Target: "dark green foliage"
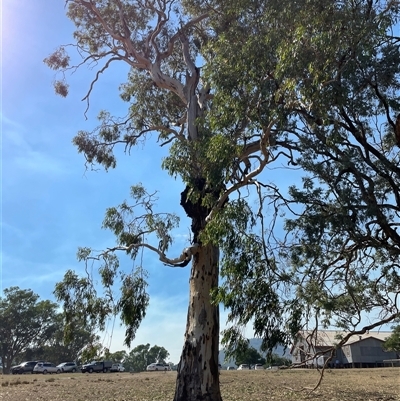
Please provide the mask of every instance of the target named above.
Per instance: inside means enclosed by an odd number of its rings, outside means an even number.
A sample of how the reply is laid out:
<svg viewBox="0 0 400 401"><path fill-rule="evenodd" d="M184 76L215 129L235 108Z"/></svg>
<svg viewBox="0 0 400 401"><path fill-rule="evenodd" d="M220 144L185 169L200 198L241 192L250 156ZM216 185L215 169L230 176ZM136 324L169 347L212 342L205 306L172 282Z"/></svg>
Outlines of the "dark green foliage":
<svg viewBox="0 0 400 401"><path fill-rule="evenodd" d="M290 366L291 364L291 360L287 358L281 356L277 354L272 354L270 359L268 361L271 365L278 366Z"/></svg>
<svg viewBox="0 0 400 401"><path fill-rule="evenodd" d="M63 306L67 321L65 328L66 339L69 340L73 337L75 319L81 320L92 327L97 327L101 330L105 330L105 324L108 318L114 315L120 315L121 319L127 328L126 332L125 343L129 346L135 335L137 328L144 317L149 300L146 290L147 286L146 278L146 273L140 266L131 273L120 273L121 287L121 294L118 300L114 299L113 291L114 279L118 271L118 264L116 256L112 254L104 256L104 265L98 269L102 279L102 283L106 290L104 296L99 296L91 277L81 277L80 279L76 273L69 271L65 274L63 281L57 284L54 292L57 299L63 302Z"/></svg>
<svg viewBox="0 0 400 401"><path fill-rule="evenodd" d="M54 52L54 53L44 60L44 61L50 68L54 70L65 69L69 66L70 57L68 55L64 47L61 46L61 47Z"/></svg>
<svg viewBox="0 0 400 401"><path fill-rule="evenodd" d="M151 347L150 344L142 344L137 346L130 351L126 357L124 361L124 367L128 370L134 371L136 372L145 371L147 366L152 363L165 363L169 356L169 352L163 347L155 345Z"/></svg>
<svg viewBox="0 0 400 401"><path fill-rule="evenodd" d="M69 340L73 330L72 324L75 318L83 321L88 324L98 324L101 329L104 329L106 319L112 311L112 300L108 297L98 297L92 281L89 277L80 277L70 270L65 273L63 281L57 284L54 293L57 299L63 302L63 306L67 320L66 331L67 340Z"/></svg>
<svg viewBox="0 0 400 401"><path fill-rule="evenodd" d="M105 359L116 363L120 363L127 359L127 352L124 350L120 350L122 351L117 351L113 353L109 353L109 352L105 354Z"/></svg>
<svg viewBox="0 0 400 401"><path fill-rule="evenodd" d="M221 274L224 279L219 289L214 294L216 302L223 302L225 307L229 310L228 320L236 323L224 331L222 342L227 345L227 356L236 355L236 350L246 349L247 341L243 336L241 327L252 324L254 329L254 334L263 339L261 348L269 353L278 344L288 344L295 333L300 329L303 316L303 308L300 302L290 297L290 289L295 283L295 277L292 271L281 264L277 264L270 250L266 248L263 237L251 233L252 225L254 228L256 218L244 200L230 202L207 228L206 232L211 236L224 239L219 245L223 253L221 261Z"/></svg>
<svg viewBox="0 0 400 401"><path fill-rule="evenodd" d="M23 290L18 287L12 287L4 289L4 296L0 298L0 348L2 362L5 372L8 372L14 361L19 358L30 348L46 346L52 338L57 330L57 304L47 300L39 300L39 296L30 290Z"/></svg>
<svg viewBox="0 0 400 401"><path fill-rule="evenodd" d="M23 352L18 359L21 360L43 360L53 362L57 364L61 362L70 361L78 361L82 350L95 340L98 339L83 322L74 321L74 324L70 325L69 341L66 341L65 336L65 316L61 313L55 316L54 322L54 330L47 340L38 345L33 345Z"/></svg>
<svg viewBox="0 0 400 401"><path fill-rule="evenodd" d="M251 365L260 364L264 365L266 361L266 360L256 349L252 347L248 347L247 349L239 352L236 355L235 363L236 365L245 364Z"/></svg>
<svg viewBox="0 0 400 401"><path fill-rule="evenodd" d="M107 169L116 167L116 161L114 156L112 153L112 148L109 147L106 141L102 141L96 138L93 138L89 133L81 130L73 140L73 142L77 147L80 153L84 152L86 160L89 165L92 165L96 163L103 165Z"/></svg>
<svg viewBox="0 0 400 401"><path fill-rule="evenodd" d="M221 12L231 15L229 27L207 43L214 60L206 65L206 72L215 90L210 120L213 129L227 134L245 118L250 122L246 134L265 127L272 118L276 121L270 136L271 158L280 154L292 165L303 172L302 184L291 185L287 191L278 184L260 185L264 190L259 197L260 201L268 200L273 210L271 224L262 227L264 234L259 238L235 227L220 246L224 253L222 272L224 279L217 298L232 309L229 319L235 324L225 332L225 341L239 342L240 330L235 327L254 321L254 330L266 339L265 347L276 341L286 340L303 324L341 328L351 332L360 324L363 314L379 310L381 315L370 326L375 327L392 320L400 313L396 297L399 291L400 219L400 159L394 136L395 121L400 109L400 44L395 32L399 19L399 5L392 2L279 1L259 2L238 1L234 2L218 2ZM284 219L285 237L279 237L279 229Z"/></svg>
<svg viewBox="0 0 400 401"><path fill-rule="evenodd" d="M143 185L139 184L131 187L132 207L125 200L120 206L107 209L103 223L103 227L112 231L115 235L119 244L116 248L97 254L89 248L79 248L77 258L87 264L97 261L101 263L98 269L99 278L104 291L103 296L96 286L93 275L81 276L69 270L65 275L63 281L56 285L55 294L58 300L62 302L67 318L66 331L67 337L72 331L68 322L75 317L84 321L94 327L104 330L107 319L117 314L126 327L125 344L130 345L141 322L145 316L149 301L149 296L147 292L147 272L141 265L128 272L120 272L120 261L113 251L118 249L124 251L133 258L136 257L144 236L153 233L160 242L155 250L163 254L167 251L172 242L172 238L169 233L178 223L178 217L172 214L155 212L156 194L149 194Z"/></svg>
<svg viewBox="0 0 400 401"><path fill-rule="evenodd" d="M392 331L392 333L385 341L383 348L388 351L394 351L398 353L396 354L400 354L400 325L396 325L398 326L392 326L393 333Z"/></svg>

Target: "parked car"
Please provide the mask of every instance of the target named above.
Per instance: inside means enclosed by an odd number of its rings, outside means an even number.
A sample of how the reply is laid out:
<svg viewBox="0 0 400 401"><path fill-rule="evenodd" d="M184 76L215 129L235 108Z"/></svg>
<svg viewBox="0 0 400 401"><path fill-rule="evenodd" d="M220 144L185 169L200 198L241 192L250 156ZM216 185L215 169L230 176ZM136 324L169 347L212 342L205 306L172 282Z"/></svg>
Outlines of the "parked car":
<svg viewBox="0 0 400 401"><path fill-rule="evenodd" d="M232 366L228 366L227 369L228 370L236 370L236 368Z"/></svg>
<svg viewBox="0 0 400 401"><path fill-rule="evenodd" d="M36 364L39 362L44 362L42 361L25 361L27 362L22 362L21 364L11 367L11 373L13 374L17 374L32 373Z"/></svg>
<svg viewBox="0 0 400 401"><path fill-rule="evenodd" d="M110 361L92 361L92 362L82 365L81 369L82 373L89 372L89 373L98 372L102 372L106 373L109 372L112 366L112 362Z"/></svg>
<svg viewBox="0 0 400 401"><path fill-rule="evenodd" d="M112 365L110 369L110 372L124 372L125 370L125 369L122 363L116 363L112 364Z"/></svg>
<svg viewBox="0 0 400 401"><path fill-rule="evenodd" d="M35 365L35 366L32 373L37 374L41 373L44 374L50 373L50 374L54 373L59 374L57 373L61 373L61 369L54 364L49 362L40 362Z"/></svg>
<svg viewBox="0 0 400 401"><path fill-rule="evenodd" d="M78 367L75 362L65 362L58 365L57 366L63 373L70 372L75 373L78 369Z"/></svg>
<svg viewBox="0 0 400 401"><path fill-rule="evenodd" d="M250 366L247 364L243 364L239 365L239 366L237 370L250 370Z"/></svg>
<svg viewBox="0 0 400 401"><path fill-rule="evenodd" d="M264 370L264 368L262 364L256 364L254 367L255 370Z"/></svg>
<svg viewBox="0 0 400 401"><path fill-rule="evenodd" d="M148 371L165 371L170 370L170 369L169 365L162 364L160 363L153 363L149 365L148 365L146 369Z"/></svg>

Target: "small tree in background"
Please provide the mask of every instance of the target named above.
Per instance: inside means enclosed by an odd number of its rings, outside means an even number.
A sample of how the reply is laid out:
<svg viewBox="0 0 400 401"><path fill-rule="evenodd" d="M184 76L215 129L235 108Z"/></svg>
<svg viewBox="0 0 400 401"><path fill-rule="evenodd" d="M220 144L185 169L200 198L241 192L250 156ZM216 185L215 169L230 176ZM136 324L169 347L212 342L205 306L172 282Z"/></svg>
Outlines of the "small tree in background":
<svg viewBox="0 0 400 401"><path fill-rule="evenodd" d="M121 350L113 353L107 353L104 358L113 362L118 363L124 362L128 355L126 351L125 350Z"/></svg>
<svg viewBox="0 0 400 401"><path fill-rule="evenodd" d="M8 373L14 361L19 360L29 349L43 347L53 336L57 329L57 311L58 305L48 300L39 300L39 296L29 289L25 290L16 287L4 288L4 296L0 298L0 330L1 356L4 373Z"/></svg>
<svg viewBox="0 0 400 401"><path fill-rule="evenodd" d="M392 351L396 352L398 357L400 357L400 325L396 325L391 327L393 331L391 335L387 338L386 339L384 343L383 348L388 351Z"/></svg>
<svg viewBox="0 0 400 401"><path fill-rule="evenodd" d="M268 361L269 363L270 361L271 365L278 366L289 366L292 364L291 360L285 357L279 355L275 353L273 353Z"/></svg>
<svg viewBox="0 0 400 401"><path fill-rule="evenodd" d="M141 344L132 349L128 354L124 361L124 365L127 370L133 370L136 372L145 371L148 365L152 363L165 363L169 356L169 352L163 347L155 345L152 347L148 344Z"/></svg>
<svg viewBox="0 0 400 401"><path fill-rule="evenodd" d="M263 357L256 349L252 347L248 347L248 348L237 353L235 361L236 366L237 365L246 364L251 365L260 364L264 365L266 362L266 358Z"/></svg>

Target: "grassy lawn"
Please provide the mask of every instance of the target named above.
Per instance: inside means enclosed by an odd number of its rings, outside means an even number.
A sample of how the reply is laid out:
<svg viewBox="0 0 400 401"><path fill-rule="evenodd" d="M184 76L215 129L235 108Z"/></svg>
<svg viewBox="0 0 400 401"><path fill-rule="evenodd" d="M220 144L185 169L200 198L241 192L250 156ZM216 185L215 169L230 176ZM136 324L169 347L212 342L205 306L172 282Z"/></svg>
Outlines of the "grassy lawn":
<svg viewBox="0 0 400 401"><path fill-rule="evenodd" d="M313 370L257 371L221 371L220 378L223 401L255 401L270 400L281 401L304 400L345 401L400 401L400 368L377 368L368 369L326 370L321 387L311 393L319 378L318 372ZM29 374L19 376L1 375L0 401L57 401L141 401L172 400L174 392L176 372L144 372L133 374L127 373L87 374L33 375Z"/></svg>

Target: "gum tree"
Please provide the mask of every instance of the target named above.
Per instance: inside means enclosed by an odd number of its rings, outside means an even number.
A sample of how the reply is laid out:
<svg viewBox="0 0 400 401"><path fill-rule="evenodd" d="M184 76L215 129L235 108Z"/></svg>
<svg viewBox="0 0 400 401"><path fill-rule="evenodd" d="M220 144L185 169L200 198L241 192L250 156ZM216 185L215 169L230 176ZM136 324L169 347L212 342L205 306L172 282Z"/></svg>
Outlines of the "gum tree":
<svg viewBox="0 0 400 401"><path fill-rule="evenodd" d="M278 342L283 343L313 317L327 325L336 323L355 332L363 311L379 310L380 317L363 331L398 317L398 258L399 185L396 114L400 110L398 96L399 38L390 31L398 19L398 1L252 1L68 0L68 16L76 25L74 46L82 57L82 63L72 64L64 45L44 61L62 74L84 64L98 66L85 98L88 104L93 87L113 62L122 61L131 67L126 81L121 87L121 98L129 104L126 118L117 118L104 111L99 115L100 126L92 132L79 132L73 141L90 166L98 163L107 169L116 167L116 149L119 145L127 149L146 143L149 134L157 132L159 145L168 148L168 155L160 164L170 175L183 181L180 203L191 222L191 241L179 255L171 255L172 231L179 224L176 215L158 213L155 194L138 184L131 188L132 201L108 209L102 226L113 231L119 244L98 253L88 248L79 249L78 258L88 263L98 261L104 293L94 286L93 276L81 277L69 270L56 288L56 296L63 301L67 318L88 318L102 328L108 315L119 314L127 329L125 342L129 345L145 313L148 302L146 274L142 266L131 272L119 272L118 251L136 258L139 248L157 253L161 262L172 267L191 266L187 322L181 359L178 367L175 400L221 400L218 373L219 320L218 301L229 307L232 326L223 336L234 348L245 344L240 328L252 322L255 333L263 338L263 349L270 349ZM279 188L272 166L307 171L302 188ZM62 79L55 82L56 93L67 96L68 84ZM116 278L121 278L120 296L115 296ZM220 267L224 279L219 286ZM280 239L278 229L287 231Z"/></svg>
<svg viewBox="0 0 400 401"><path fill-rule="evenodd" d="M217 303L212 301L211 292L218 288L219 268L219 240L229 231L234 232L235 228L232 224L222 230L220 217L226 212L244 229L252 213L239 190L250 185L259 190L257 177L273 157L269 150L269 138L275 120L266 118L265 123L252 125L248 118L242 118L230 132L216 132L208 118L214 94L212 87L202 77L201 65L212 60L212 47L208 54L205 50L218 36L217 29L223 29L219 22L218 10L191 11L187 4L169 0L67 0L68 16L75 24L75 48L83 58L81 64L99 65L85 98L88 104L93 87L112 62L122 61L131 67L126 82L121 89L121 98L129 104L126 118L117 118L104 111L100 115L100 127L92 132L79 132L73 140L79 152L83 153L88 165L99 163L108 169L116 166L115 146L122 145L127 149L145 143L149 134L157 132L160 146L169 147L169 156L163 160L162 166L171 176L180 178L184 184L180 204L191 221L191 242L179 255L167 256L172 242L171 230L177 226L178 220L175 215L158 213L155 208L155 193L150 193L142 184L131 187L133 204L123 203L107 210L103 226L115 233L119 245L97 253L88 248L79 249L78 258L83 261L98 260L104 295L97 292L92 277L81 277L69 270L54 292L63 303L67 318L82 317L97 323L102 329L107 316L117 312L126 326L126 344L130 345L148 304L146 274L142 266L129 273L123 272L118 276L119 265L117 252L121 251L135 257L141 247L157 253L162 263L174 267L184 267L191 263L189 304L183 350L178 369L175 400L220 400L218 365L219 331L219 312ZM50 67L63 73L78 66L71 63L66 47L62 46L45 60ZM56 92L64 97L68 92L68 84L62 79L55 82ZM121 295L114 299L116 278L121 276Z"/></svg>

